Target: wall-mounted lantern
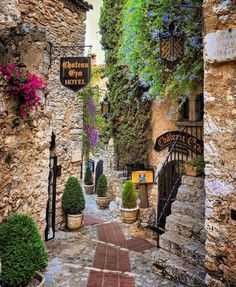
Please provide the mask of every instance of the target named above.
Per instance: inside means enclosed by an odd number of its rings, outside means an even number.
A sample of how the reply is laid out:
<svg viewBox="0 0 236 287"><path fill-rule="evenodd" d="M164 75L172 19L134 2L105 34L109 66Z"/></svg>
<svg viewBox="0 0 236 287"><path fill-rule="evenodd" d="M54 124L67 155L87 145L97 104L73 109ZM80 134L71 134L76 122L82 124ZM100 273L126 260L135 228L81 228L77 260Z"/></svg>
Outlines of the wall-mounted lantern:
<svg viewBox="0 0 236 287"><path fill-rule="evenodd" d="M106 96L101 103L101 112L103 116L107 118L110 114L111 112L111 105L108 97Z"/></svg>
<svg viewBox="0 0 236 287"><path fill-rule="evenodd" d="M173 69L176 64L181 60L183 59L184 55L184 33L175 31L175 27L174 22L171 22L169 26L169 30L168 31L164 31L160 33L160 57L162 61L162 62L166 64L168 68Z"/></svg>

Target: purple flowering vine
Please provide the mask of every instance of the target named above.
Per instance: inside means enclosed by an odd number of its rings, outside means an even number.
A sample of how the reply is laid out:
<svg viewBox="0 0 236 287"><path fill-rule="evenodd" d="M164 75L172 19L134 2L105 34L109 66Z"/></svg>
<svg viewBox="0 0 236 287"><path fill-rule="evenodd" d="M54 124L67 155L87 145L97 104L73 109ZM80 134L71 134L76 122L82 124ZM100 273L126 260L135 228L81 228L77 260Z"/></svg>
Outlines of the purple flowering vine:
<svg viewBox="0 0 236 287"><path fill-rule="evenodd" d="M91 117L94 123L95 123L96 119L96 107L94 103L93 98L91 95L86 101L86 106Z"/></svg>
<svg viewBox="0 0 236 287"><path fill-rule="evenodd" d="M93 149L95 148L98 142L99 138L99 134L98 130L94 130L92 126L90 124L86 124L85 127L85 131L87 135L89 143L89 146Z"/></svg>
<svg viewBox="0 0 236 287"><path fill-rule="evenodd" d="M83 139L84 143L84 152L86 157L90 156L89 155L90 150L94 149L96 146L98 142L99 138L99 132L96 128L96 106L94 102L93 93L93 92L92 88L87 88L83 97L84 107L84 114L83 118L84 122L84 134Z"/></svg>

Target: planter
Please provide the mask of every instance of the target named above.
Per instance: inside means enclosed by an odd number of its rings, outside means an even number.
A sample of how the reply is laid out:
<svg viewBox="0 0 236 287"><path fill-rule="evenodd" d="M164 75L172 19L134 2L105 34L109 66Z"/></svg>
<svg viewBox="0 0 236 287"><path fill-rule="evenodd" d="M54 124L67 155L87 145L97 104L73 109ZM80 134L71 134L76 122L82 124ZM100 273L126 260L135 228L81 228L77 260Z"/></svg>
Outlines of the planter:
<svg viewBox="0 0 236 287"><path fill-rule="evenodd" d="M82 224L83 220L83 214L73 215L67 214L67 226L70 230L75 231L79 229Z"/></svg>
<svg viewBox="0 0 236 287"><path fill-rule="evenodd" d="M97 197L96 202L98 206L102 209L104 209L108 207L110 202L110 201L109 197Z"/></svg>
<svg viewBox="0 0 236 287"><path fill-rule="evenodd" d="M43 275L41 273L37 272L34 278L30 280L30 282L25 286L28 287L45 287L45 279Z"/></svg>
<svg viewBox="0 0 236 287"><path fill-rule="evenodd" d="M122 221L126 223L131 223L135 222L138 216L139 208L140 207L136 207L131 209L127 208L120 208L121 213Z"/></svg>
<svg viewBox="0 0 236 287"><path fill-rule="evenodd" d="M188 166L190 165L184 165L184 173L187 175L196 177L200 175L201 173L198 168L199 167Z"/></svg>
<svg viewBox="0 0 236 287"><path fill-rule="evenodd" d="M94 184L92 185L85 185L84 183L84 189L86 194L89 195L93 194L94 192Z"/></svg>

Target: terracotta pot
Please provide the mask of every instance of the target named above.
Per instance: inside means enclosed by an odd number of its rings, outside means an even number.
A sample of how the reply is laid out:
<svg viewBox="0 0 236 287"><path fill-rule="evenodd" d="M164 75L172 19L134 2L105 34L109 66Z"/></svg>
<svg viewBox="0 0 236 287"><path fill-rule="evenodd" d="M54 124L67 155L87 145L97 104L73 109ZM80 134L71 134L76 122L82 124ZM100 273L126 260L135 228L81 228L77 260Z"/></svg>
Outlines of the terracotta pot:
<svg viewBox="0 0 236 287"><path fill-rule="evenodd" d="M120 208L121 213L122 221L126 223L131 223L135 222L138 216L139 209L138 205L137 207L131 209L127 208Z"/></svg>
<svg viewBox="0 0 236 287"><path fill-rule="evenodd" d="M184 165L184 173L187 175L196 177L200 175L201 174L198 168L199 167L193 167L188 165Z"/></svg>
<svg viewBox="0 0 236 287"><path fill-rule="evenodd" d="M41 273L37 272L33 279L31 279L29 283L25 286L28 287L33 287L31 286L40 287L45 287L45 279L43 275ZM37 285L37 281L39 282Z"/></svg>
<svg viewBox="0 0 236 287"><path fill-rule="evenodd" d="M36 287L45 287L45 280L44 276L40 273L37 273L36 275L36 279L40 281L38 282L42 282Z"/></svg>
<svg viewBox="0 0 236 287"><path fill-rule="evenodd" d="M104 209L108 207L110 202L110 201L109 197L97 197L96 202L98 206L102 209Z"/></svg>
<svg viewBox="0 0 236 287"><path fill-rule="evenodd" d="M79 229L82 224L83 220L83 214L73 215L67 214L67 226L70 230L75 231Z"/></svg>
<svg viewBox="0 0 236 287"><path fill-rule="evenodd" d="M94 184L92 185L85 185L84 183L84 189L86 194L89 195L93 194L94 192Z"/></svg>

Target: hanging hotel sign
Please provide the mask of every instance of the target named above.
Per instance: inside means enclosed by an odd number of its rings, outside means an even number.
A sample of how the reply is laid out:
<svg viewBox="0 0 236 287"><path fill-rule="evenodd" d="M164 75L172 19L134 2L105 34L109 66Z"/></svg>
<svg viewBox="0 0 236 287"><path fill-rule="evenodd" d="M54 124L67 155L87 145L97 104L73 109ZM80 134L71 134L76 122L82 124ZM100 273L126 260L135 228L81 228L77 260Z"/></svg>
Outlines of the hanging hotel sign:
<svg viewBox="0 0 236 287"><path fill-rule="evenodd" d="M75 92L76 92L83 88L87 85L89 84L91 76L91 61L90 57L63 57L62 59L61 57L60 72L60 80L62 85L71 90Z"/></svg>
<svg viewBox="0 0 236 287"><path fill-rule="evenodd" d="M188 149L196 152L200 154L203 154L203 141L187 133L182 133L180 136L178 144L178 148L184 149ZM180 132L178 131L172 131L164 134L157 138L154 148L156 151L160 151L168 147L170 147L174 144L178 137Z"/></svg>

